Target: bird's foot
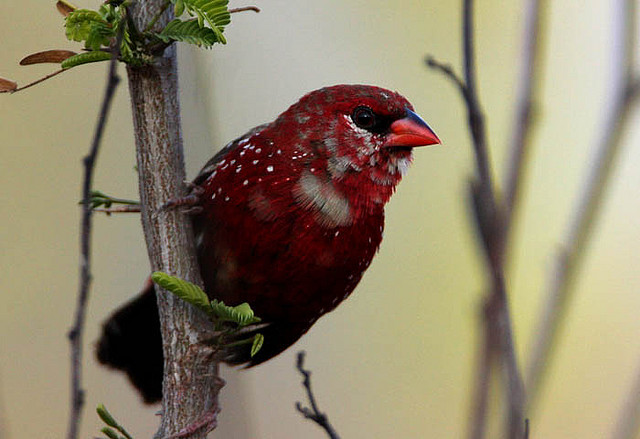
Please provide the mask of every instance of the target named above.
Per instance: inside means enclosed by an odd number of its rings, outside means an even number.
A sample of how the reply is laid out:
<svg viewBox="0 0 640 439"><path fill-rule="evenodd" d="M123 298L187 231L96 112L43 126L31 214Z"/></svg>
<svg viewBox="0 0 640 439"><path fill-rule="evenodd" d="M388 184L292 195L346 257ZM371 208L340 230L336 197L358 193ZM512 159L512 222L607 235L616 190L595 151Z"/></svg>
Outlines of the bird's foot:
<svg viewBox="0 0 640 439"><path fill-rule="evenodd" d="M203 188L190 182L185 182L189 190L189 194L183 197L172 199L166 202L161 206L160 210L166 210L179 208L183 213L195 215L196 214L202 213L203 209L200 203L200 198L204 192Z"/></svg>

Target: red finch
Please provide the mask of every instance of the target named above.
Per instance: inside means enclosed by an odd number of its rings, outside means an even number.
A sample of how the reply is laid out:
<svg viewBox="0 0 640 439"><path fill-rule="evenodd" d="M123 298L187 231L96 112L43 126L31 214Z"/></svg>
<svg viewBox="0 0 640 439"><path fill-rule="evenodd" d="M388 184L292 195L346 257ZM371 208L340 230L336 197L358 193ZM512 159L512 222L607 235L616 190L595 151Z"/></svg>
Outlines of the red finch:
<svg viewBox="0 0 640 439"><path fill-rule="evenodd" d="M246 348L227 351L224 361L231 364L257 365L277 355L297 341L322 315L332 310L354 290L378 249L382 238L384 222L384 207L412 161L412 147L441 143L438 138L402 95L378 87L359 85L337 85L309 93L270 123L259 126L227 145L206 164L192 183L198 188L200 212L193 217L200 266L207 295L232 306L247 301L267 326L259 330L266 337L262 348L253 359ZM161 399L162 352L156 303L152 285L148 284L142 295L119 310L105 323L98 347L98 358L103 363L125 371L148 403Z"/></svg>

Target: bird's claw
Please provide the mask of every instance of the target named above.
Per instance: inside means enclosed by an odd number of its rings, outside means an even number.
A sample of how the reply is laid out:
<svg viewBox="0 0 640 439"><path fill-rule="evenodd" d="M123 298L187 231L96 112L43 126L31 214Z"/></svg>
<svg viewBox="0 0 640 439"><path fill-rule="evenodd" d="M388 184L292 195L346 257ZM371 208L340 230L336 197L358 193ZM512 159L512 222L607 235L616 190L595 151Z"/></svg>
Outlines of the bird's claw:
<svg viewBox="0 0 640 439"><path fill-rule="evenodd" d="M203 209L199 204L201 196L204 192L203 188L190 182L185 183L190 191L186 196L168 200L160 208L161 211L166 210L170 210L180 208L181 212L187 214L194 215L202 213Z"/></svg>

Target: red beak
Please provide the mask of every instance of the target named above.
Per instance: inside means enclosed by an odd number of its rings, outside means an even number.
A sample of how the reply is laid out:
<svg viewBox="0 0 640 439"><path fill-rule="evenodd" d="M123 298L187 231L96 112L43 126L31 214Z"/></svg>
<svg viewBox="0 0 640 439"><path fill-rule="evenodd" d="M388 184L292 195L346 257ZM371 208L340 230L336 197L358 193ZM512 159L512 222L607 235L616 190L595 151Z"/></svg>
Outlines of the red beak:
<svg viewBox="0 0 640 439"><path fill-rule="evenodd" d="M390 132L384 145L386 147L414 147L441 144L440 140L434 132L420 116L406 108L406 116L392 123L390 127Z"/></svg>

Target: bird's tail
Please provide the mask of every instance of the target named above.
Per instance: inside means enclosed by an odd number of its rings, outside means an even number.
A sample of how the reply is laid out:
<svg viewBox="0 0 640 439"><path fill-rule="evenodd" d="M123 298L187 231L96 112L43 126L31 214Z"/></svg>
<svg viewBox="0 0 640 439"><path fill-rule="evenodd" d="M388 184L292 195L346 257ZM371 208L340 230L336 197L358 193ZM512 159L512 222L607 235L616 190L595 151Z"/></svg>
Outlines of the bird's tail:
<svg viewBox="0 0 640 439"><path fill-rule="evenodd" d="M141 394L146 404L160 401L162 397L163 357L162 343L156 298L153 284L149 278L141 294L115 311L103 324L102 333L97 345L96 355L100 363L107 366L124 372ZM230 337L226 337L218 355L219 360L231 365L243 365L250 367L260 364L278 355L298 340L312 325L307 322L276 321L249 326ZM252 358L250 345L235 342L253 337L257 333L261 333L265 337L262 347Z"/></svg>
<svg viewBox="0 0 640 439"><path fill-rule="evenodd" d="M163 359L162 343L156 298L153 284L149 278L140 295L124 305L112 314L103 325L102 333L97 345L96 355L100 363L115 369L125 372L133 384L141 393L145 402L152 403L162 400Z"/></svg>

